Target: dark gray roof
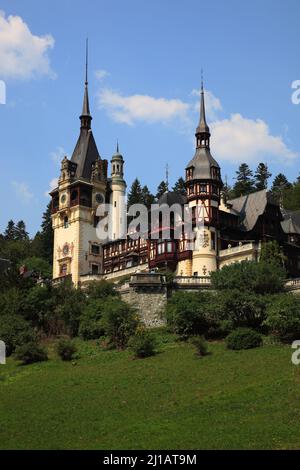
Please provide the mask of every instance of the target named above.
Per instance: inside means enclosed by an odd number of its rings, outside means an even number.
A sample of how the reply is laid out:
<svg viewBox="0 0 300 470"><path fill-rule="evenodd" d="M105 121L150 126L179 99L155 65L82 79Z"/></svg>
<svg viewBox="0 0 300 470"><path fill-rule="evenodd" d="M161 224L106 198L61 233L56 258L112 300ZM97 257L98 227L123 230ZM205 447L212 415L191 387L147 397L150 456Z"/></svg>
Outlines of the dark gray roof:
<svg viewBox="0 0 300 470"><path fill-rule="evenodd" d="M91 116L90 113L89 101L88 92L88 84L89 83L85 82L85 87L83 103L82 112L81 116Z"/></svg>
<svg viewBox="0 0 300 470"><path fill-rule="evenodd" d="M300 234L300 210L296 211L288 211L282 210L282 212L284 219L281 223L282 228L285 233L290 234Z"/></svg>
<svg viewBox="0 0 300 470"><path fill-rule="evenodd" d="M76 178L82 177L87 179L91 179L92 164L100 157L93 135L92 131L89 129L82 128L74 150L71 159L71 161L77 164L76 174Z"/></svg>
<svg viewBox="0 0 300 470"><path fill-rule="evenodd" d="M200 147L196 149L195 154L192 160L188 164L186 168L194 167L193 179L211 179L212 175L211 171L212 167L220 168L218 164L211 154L209 148L205 147Z"/></svg>
<svg viewBox="0 0 300 470"><path fill-rule="evenodd" d="M246 231L249 231L253 229L257 221L259 216L263 214L265 210L268 203L276 204L269 193L265 189L260 191L259 191L227 201L228 204L230 205L234 212L239 214L241 222L241 228Z"/></svg>
<svg viewBox="0 0 300 470"><path fill-rule="evenodd" d="M158 200L158 204L162 205L163 204L167 204L168 206L172 206L173 204L177 204L184 205L187 201L187 197L177 192L171 191L167 191L169 192L165 192Z"/></svg>
<svg viewBox="0 0 300 470"><path fill-rule="evenodd" d="M209 133L209 128L206 121L205 111L204 94L203 85L202 83L201 90L201 95L200 114L200 118L199 123L196 130L196 134L199 133Z"/></svg>

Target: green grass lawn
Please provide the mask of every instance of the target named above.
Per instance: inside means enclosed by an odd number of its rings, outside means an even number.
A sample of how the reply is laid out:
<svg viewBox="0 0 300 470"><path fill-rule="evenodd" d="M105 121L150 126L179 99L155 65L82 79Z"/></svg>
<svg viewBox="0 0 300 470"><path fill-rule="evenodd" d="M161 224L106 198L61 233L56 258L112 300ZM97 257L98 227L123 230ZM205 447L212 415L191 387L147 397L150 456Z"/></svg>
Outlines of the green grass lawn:
<svg viewBox="0 0 300 470"><path fill-rule="evenodd" d="M94 342L80 343L81 356L76 365L64 363L52 354L48 362L20 367L11 357L6 366L0 366L0 449L270 449L287 449L300 448L300 368L291 364L291 348L287 346L267 345L261 348L241 352L227 351L223 342L209 344L210 355L199 359L190 344L176 342L170 335L162 346L160 354L146 359L133 360L129 352L108 351L102 350Z"/></svg>

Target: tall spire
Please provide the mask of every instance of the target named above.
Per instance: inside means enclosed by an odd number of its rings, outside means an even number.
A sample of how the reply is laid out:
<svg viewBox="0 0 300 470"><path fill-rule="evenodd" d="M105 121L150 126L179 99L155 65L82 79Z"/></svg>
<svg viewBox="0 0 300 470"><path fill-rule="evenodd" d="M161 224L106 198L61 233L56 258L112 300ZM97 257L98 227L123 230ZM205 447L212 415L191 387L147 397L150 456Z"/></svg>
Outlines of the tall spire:
<svg viewBox="0 0 300 470"><path fill-rule="evenodd" d="M88 88L88 39L86 39L86 52L85 73L85 84L84 97L83 102L82 113L80 117L81 123L81 128L86 129L90 129L92 117L90 113L89 103Z"/></svg>
<svg viewBox="0 0 300 470"><path fill-rule="evenodd" d="M203 79L203 72L201 69L201 82L200 105L200 114L199 123L196 129L196 144L197 148L200 147L204 147L209 148L209 143L210 131L208 125L206 121L205 108L204 92Z"/></svg>
<svg viewBox="0 0 300 470"><path fill-rule="evenodd" d="M167 162L166 164L166 168L165 166L166 174L166 178L165 183L166 181L167 192L169 189L169 167Z"/></svg>

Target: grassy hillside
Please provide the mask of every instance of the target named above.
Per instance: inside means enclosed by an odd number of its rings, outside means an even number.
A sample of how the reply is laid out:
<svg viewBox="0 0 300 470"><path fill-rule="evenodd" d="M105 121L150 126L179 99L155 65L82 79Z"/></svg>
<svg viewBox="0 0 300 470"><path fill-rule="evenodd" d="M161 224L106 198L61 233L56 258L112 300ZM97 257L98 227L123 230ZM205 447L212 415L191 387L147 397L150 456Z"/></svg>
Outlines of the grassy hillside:
<svg viewBox="0 0 300 470"><path fill-rule="evenodd" d="M76 364L62 362L52 353L49 362L19 367L13 359L9 359L7 366L0 366L0 449L205 449L300 448L300 368L291 364L291 347L268 345L258 349L236 352L226 350L223 343L210 343L211 354L201 359L197 358L191 345L177 342L171 337L160 334L163 342L160 354L146 359L132 360L130 352L103 351L94 342L80 343L81 357Z"/></svg>

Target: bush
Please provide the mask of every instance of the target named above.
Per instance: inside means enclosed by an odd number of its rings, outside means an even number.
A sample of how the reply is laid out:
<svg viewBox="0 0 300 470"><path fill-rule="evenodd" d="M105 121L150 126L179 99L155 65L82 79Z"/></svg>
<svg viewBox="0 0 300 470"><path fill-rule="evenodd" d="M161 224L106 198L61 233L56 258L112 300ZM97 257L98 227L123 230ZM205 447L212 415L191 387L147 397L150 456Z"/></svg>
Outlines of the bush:
<svg viewBox="0 0 300 470"><path fill-rule="evenodd" d="M135 310L126 303L120 299L111 297L107 301L103 303L102 309L103 311L102 318L100 323L110 344L119 349L122 349L126 347L130 336L134 335L140 322Z"/></svg>
<svg viewBox="0 0 300 470"><path fill-rule="evenodd" d="M254 330L247 328L238 328L229 334L226 339L226 344L228 349L236 350L247 349L258 347L262 345L262 338L260 334Z"/></svg>
<svg viewBox="0 0 300 470"><path fill-rule="evenodd" d="M133 352L135 357L143 358L151 356L155 354L155 349L157 344L156 339L151 333L145 330L140 330L133 336L129 340L128 345Z"/></svg>
<svg viewBox="0 0 300 470"><path fill-rule="evenodd" d="M235 263L225 266L220 270L211 273L212 286L217 290L231 290L233 285L238 291L249 291L258 294L271 294L283 291L286 274L283 268L275 262L268 262L243 261L239 263Z"/></svg>
<svg viewBox="0 0 300 470"><path fill-rule="evenodd" d="M209 308L212 318L217 324L216 328L223 328L222 327L229 329L228 333L233 329L239 327L257 328L261 326L266 317L266 309L267 297L244 291L240 291L236 289L224 290L217 292L213 299L212 305Z"/></svg>
<svg viewBox="0 0 300 470"><path fill-rule="evenodd" d="M15 314L9 315L8 314L0 316L0 340L4 341L6 345L6 352L7 356L11 355L15 351L16 347L28 342L32 341L36 338L34 332L29 323L20 316Z"/></svg>
<svg viewBox="0 0 300 470"><path fill-rule="evenodd" d="M102 281L94 281L90 283L89 284L87 289L86 292L89 299L106 299L111 296L117 296L118 294L113 283L105 280L100 280Z"/></svg>
<svg viewBox="0 0 300 470"><path fill-rule="evenodd" d="M48 358L46 350L35 342L29 342L17 347L16 350L15 355L16 359L21 360L23 365L31 364L32 363L44 361L48 360Z"/></svg>
<svg viewBox="0 0 300 470"><path fill-rule="evenodd" d="M223 339L234 329L233 324L231 320L220 320L222 321L218 321L213 325L209 327L205 335L206 340L207 339Z"/></svg>
<svg viewBox="0 0 300 470"><path fill-rule="evenodd" d="M182 338L186 338L190 336L202 334L206 332L210 325L208 314L208 307L212 299L212 295L208 293L198 292L194 293L184 292L176 292L169 300L166 309L167 322L173 332L180 335Z"/></svg>
<svg viewBox="0 0 300 470"><path fill-rule="evenodd" d="M80 320L79 331L79 335L85 340L93 339L97 339L104 334L104 329L101 323L102 314L104 303L103 299L90 299L87 305L83 308L83 312Z"/></svg>
<svg viewBox="0 0 300 470"><path fill-rule="evenodd" d="M201 356L200 357L204 356L208 354L208 349L207 344L203 336L197 336L191 339L191 343L193 344L196 349L197 355Z"/></svg>
<svg viewBox="0 0 300 470"><path fill-rule="evenodd" d="M76 352L77 352L77 348L73 341L69 339L62 339L58 341L57 348L57 352L60 357L63 361L69 361L73 359Z"/></svg>
<svg viewBox="0 0 300 470"><path fill-rule="evenodd" d="M300 300L296 295L287 293L270 297L267 307L266 314L266 319L263 324L268 327L269 331L274 335L280 338L280 341L289 342L300 338Z"/></svg>

